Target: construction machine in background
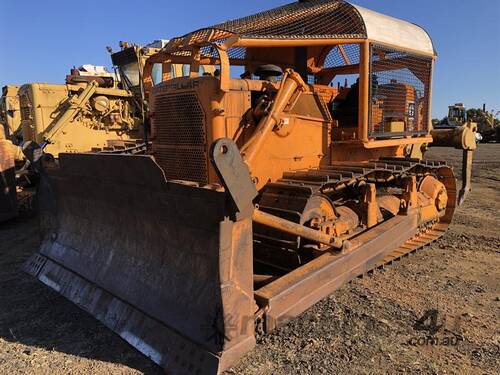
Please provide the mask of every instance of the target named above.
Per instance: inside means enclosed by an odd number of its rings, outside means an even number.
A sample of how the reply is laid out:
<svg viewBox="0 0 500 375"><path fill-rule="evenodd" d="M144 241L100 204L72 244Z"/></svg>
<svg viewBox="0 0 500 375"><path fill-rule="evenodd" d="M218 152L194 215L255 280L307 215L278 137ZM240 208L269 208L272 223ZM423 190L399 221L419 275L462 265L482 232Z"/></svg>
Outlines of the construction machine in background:
<svg viewBox="0 0 500 375"><path fill-rule="evenodd" d="M17 190L17 201L15 205L6 203L4 208L0 207L0 211L17 212L16 206L31 208L38 180L38 171L22 151L23 145L32 144L28 148L33 156L33 147L40 148L36 158L57 159L60 153L65 152L75 153L92 151L137 153L146 151L147 121L145 117L147 110L147 99L142 88L142 69L147 58L157 52L167 43L163 39L144 46L132 45L120 41L121 50L110 54L115 71L110 73L102 66L86 65L72 69L64 84L31 83L20 86L5 86L0 101L0 120L6 127L5 138L13 142L8 148L13 150L5 160L9 160L8 165L16 164L14 180L8 177L9 185L6 201L11 203L13 194ZM173 68L173 74L183 75L178 66ZM14 215L10 214L3 217L10 218Z"/></svg>
<svg viewBox="0 0 500 375"><path fill-rule="evenodd" d="M486 111L486 104L484 104L482 109L466 109L463 103L456 103L456 104L449 106L448 116L443 119L440 123L435 126L436 129L445 129L458 128L466 125L467 124L475 124L476 137L476 141L485 143L490 142L500 142L500 127L497 123L495 118L494 111L490 112Z"/></svg>
<svg viewBox="0 0 500 375"><path fill-rule="evenodd" d="M480 109L469 109L467 112L469 120L477 123L478 131L481 135L481 142L485 143L492 142L500 143L500 125L495 116L499 114L494 111L489 112L486 108L486 104L483 104L482 110Z"/></svg>
<svg viewBox="0 0 500 375"><path fill-rule="evenodd" d="M449 126L458 127L463 126L467 121L467 112L465 107L463 103L456 103L456 104L449 106L448 116L443 119L439 125L445 125Z"/></svg>
<svg viewBox="0 0 500 375"><path fill-rule="evenodd" d="M143 88L150 105L152 154L143 155L83 153L60 153L58 165L43 170L40 192L42 247L26 264L26 271L98 319L171 374L217 374L225 370L254 347L256 335L276 330L351 279L422 248L444 235L453 217L459 195L464 198L470 187L470 171L475 139L469 126L451 137L447 129L430 128L431 78L436 55L431 39L421 27L342 1L315 0L298 2L200 30L171 40L162 50L148 59L144 68ZM424 160L425 149L435 141L464 150L463 190L459 190L453 170L443 161ZM189 76L176 78L171 74L173 63L189 67ZM161 67L161 82L154 79L154 67ZM213 73L199 67L211 65Z"/></svg>
<svg viewBox="0 0 500 375"><path fill-rule="evenodd" d="M34 141L43 148L44 152L57 158L61 152L84 152L94 150L103 150L130 143L143 142L144 136L144 113L145 99L141 89L140 80L143 64L148 57L160 49L148 46L142 47L121 42L121 50L110 55L116 71L111 73L101 66L84 65L77 69L73 67L64 84L31 83L21 86L18 93L20 105L21 117L22 141Z"/></svg>

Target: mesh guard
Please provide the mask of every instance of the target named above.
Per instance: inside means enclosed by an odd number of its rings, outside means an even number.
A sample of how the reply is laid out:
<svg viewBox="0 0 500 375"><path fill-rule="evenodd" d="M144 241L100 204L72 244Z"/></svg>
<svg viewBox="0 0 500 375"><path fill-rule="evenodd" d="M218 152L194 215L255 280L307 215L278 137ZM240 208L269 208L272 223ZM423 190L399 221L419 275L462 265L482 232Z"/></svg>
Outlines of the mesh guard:
<svg viewBox="0 0 500 375"><path fill-rule="evenodd" d="M189 35L189 43L193 44L204 41L221 42L235 34L243 38L268 39L338 39L342 38L349 39L363 39L367 37L365 25L361 16L355 7L346 2L338 0L312 0L304 3L293 3L238 19L229 21L196 31ZM170 45L176 45L181 43L185 37L172 39Z"/></svg>

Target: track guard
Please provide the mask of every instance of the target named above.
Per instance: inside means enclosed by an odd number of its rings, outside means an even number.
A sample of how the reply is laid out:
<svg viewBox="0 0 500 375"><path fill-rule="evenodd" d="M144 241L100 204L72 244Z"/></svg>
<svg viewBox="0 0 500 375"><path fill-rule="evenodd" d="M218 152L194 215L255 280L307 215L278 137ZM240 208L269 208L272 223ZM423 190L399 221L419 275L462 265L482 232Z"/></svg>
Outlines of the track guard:
<svg viewBox="0 0 500 375"><path fill-rule="evenodd" d="M28 261L25 270L94 316L147 356L173 374L217 374L229 366L255 345L253 318L255 307L253 296L252 233L251 217L239 215L237 220L225 193L178 182L166 181L160 168L150 156L86 154L61 154L60 168L43 174L39 195L41 206L43 240L40 252Z"/></svg>

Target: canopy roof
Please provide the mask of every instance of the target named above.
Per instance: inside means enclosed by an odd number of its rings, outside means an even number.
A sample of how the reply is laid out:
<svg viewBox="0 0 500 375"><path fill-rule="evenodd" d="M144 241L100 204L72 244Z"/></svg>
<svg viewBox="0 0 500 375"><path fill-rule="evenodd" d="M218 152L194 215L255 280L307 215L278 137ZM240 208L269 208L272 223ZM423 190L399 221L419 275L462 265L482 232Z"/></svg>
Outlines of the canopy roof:
<svg viewBox="0 0 500 375"><path fill-rule="evenodd" d="M252 39L279 40L338 39L368 39L376 43L382 43L428 55L435 55L431 38L424 29L414 24L375 12L342 0L311 0L303 2L296 2L249 16L208 27L172 40L166 49L206 42L223 42L229 38L237 38L236 46L245 44L245 40Z"/></svg>

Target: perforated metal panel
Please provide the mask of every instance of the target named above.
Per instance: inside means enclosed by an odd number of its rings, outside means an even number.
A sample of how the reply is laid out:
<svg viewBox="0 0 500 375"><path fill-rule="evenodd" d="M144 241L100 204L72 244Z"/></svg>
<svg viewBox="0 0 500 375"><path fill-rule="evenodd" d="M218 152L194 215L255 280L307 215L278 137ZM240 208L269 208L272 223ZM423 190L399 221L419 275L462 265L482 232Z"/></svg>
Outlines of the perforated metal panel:
<svg viewBox="0 0 500 375"><path fill-rule="evenodd" d="M295 2L287 5L246 17L213 26L213 29L226 30L248 38L285 38L289 39L298 38L332 38L340 36L356 38L363 38L366 34L363 22L358 12L349 4L343 1L321 0L311 0L303 3Z"/></svg>
<svg viewBox="0 0 500 375"><path fill-rule="evenodd" d="M429 91L432 67L432 58L425 57L374 45L371 48L370 81L370 120L369 135L373 137L388 137L402 135L410 135L427 134L428 128Z"/></svg>
<svg viewBox="0 0 500 375"><path fill-rule="evenodd" d="M358 10L350 4L340 0L311 0L306 2L296 2L273 9L238 19L229 21L196 31L189 35L190 42L194 43L205 40L222 42L233 34L237 34L245 38L292 39L347 38L366 38L366 28ZM180 44L183 37L172 39L171 44Z"/></svg>
<svg viewBox="0 0 500 375"><path fill-rule="evenodd" d="M432 42L426 31L417 25L378 13L341 0L309 0L302 2L296 1L290 4L249 16L229 21L195 31L188 34L171 39L166 48L168 53L194 45L198 45L208 42L215 42L222 43L231 37L237 36L243 39L284 39L288 40L299 39L369 39L377 43L385 43L405 49L409 47L415 51L420 51L426 55L435 55Z"/></svg>
<svg viewBox="0 0 500 375"><path fill-rule="evenodd" d="M199 100L194 92L185 92L163 95L155 98L153 124L156 136L153 146L155 158L164 171L167 179L193 181L202 184L208 184L208 161L206 151L206 139L205 116Z"/></svg>

